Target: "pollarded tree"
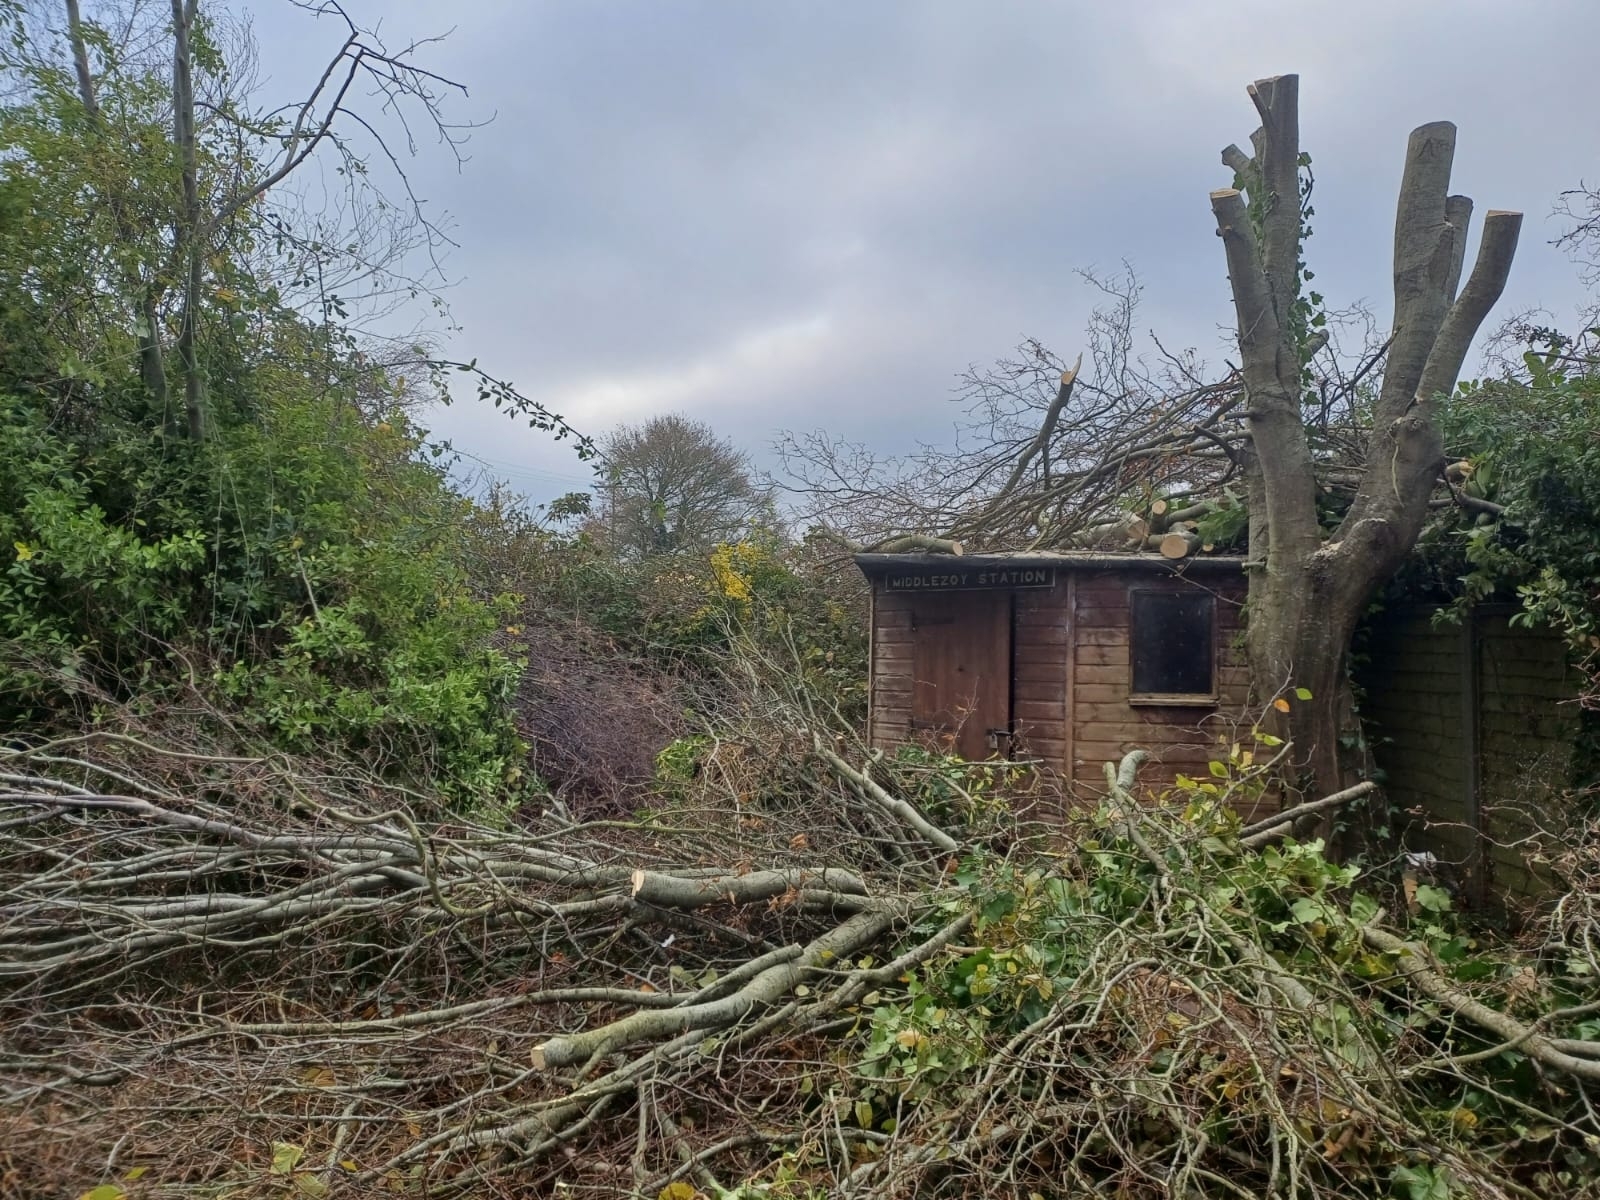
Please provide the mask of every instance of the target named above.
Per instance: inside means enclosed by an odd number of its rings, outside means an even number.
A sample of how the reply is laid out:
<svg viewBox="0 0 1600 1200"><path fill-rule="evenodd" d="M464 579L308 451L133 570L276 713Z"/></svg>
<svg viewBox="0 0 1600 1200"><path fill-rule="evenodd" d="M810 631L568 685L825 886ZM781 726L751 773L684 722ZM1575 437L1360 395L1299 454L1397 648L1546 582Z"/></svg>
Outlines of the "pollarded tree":
<svg viewBox="0 0 1600 1200"><path fill-rule="evenodd" d="M1355 732L1344 665L1350 638L1371 594L1411 553L1435 495L1472 507L1472 498L1445 489L1443 449L1435 409L1453 390L1471 341L1503 289L1520 229L1520 213L1490 212L1476 265L1459 292L1472 202L1447 193L1456 131L1448 122L1422 126L1411 135L1396 224L1394 327L1383 341L1362 313L1318 314L1301 259L1309 186L1299 145L1295 75L1260 81L1249 90L1263 120L1250 155L1232 145L1222 152L1237 185L1211 193L1236 303L1242 366L1215 379L1193 357L1165 351L1153 370L1131 357L1131 302L1137 287L1123 288L1126 303L1091 322L1086 377L1035 343L1020 360L970 376L968 444L885 465L831 444L791 440L786 448L812 515L878 549L1148 549L1178 557L1238 538L1240 491L1247 499L1250 586L1249 653L1260 700L1286 703L1303 787L1332 791L1339 785L1341 734ZM1340 342L1353 331L1360 346L1353 355Z"/></svg>
<svg viewBox="0 0 1600 1200"><path fill-rule="evenodd" d="M1314 786L1331 791L1341 777L1340 740L1349 711L1345 660L1352 633L1375 588L1391 576L1415 546L1445 461L1435 410L1454 389L1470 343L1504 287L1516 246L1522 214L1493 210L1486 215L1476 265L1459 291L1472 201L1448 194L1456 131L1448 121L1425 124L1411 133L1399 196L1394 249L1394 324L1359 481L1348 509L1331 533L1319 521L1315 460L1305 426L1302 373L1311 340L1304 318L1297 77L1289 75L1256 81L1248 90L1262 121L1249 156L1233 145L1222 152L1239 185L1211 192L1211 205L1224 246L1237 318L1249 440L1246 463L1250 518L1249 658L1257 687L1267 695L1290 687L1310 690L1313 699L1293 705L1287 722Z"/></svg>
<svg viewBox="0 0 1600 1200"><path fill-rule="evenodd" d="M770 490L755 482L747 456L707 425L678 414L666 414L637 425L620 425L601 444L604 463L603 522L617 552L633 558L689 550L707 550L720 542L738 540L758 528L769 528L776 522Z"/></svg>

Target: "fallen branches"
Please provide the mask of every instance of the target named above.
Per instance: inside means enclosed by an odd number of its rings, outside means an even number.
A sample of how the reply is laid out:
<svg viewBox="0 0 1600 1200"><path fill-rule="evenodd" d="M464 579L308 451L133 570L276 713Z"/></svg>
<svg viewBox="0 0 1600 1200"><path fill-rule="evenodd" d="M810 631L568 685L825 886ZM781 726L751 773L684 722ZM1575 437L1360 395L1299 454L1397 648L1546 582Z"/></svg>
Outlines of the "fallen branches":
<svg viewBox="0 0 1600 1200"><path fill-rule="evenodd" d="M851 766L825 744L820 734L813 734L813 743L816 754L826 762L844 779L854 786L860 794L911 829L930 845L943 852L954 853L961 846L952 836L936 827L913 806L902 798L892 795L869 777L866 773Z"/></svg>
<svg viewBox="0 0 1600 1200"><path fill-rule="evenodd" d="M737 1025L753 1011L764 1008L793 993L810 972L850 956L875 943L893 923L893 910L872 908L858 914L803 948L790 948L775 962L728 996L698 1004L642 1012L580 1034L553 1039L533 1048L531 1061L538 1070L550 1070L587 1061L635 1043L708 1028L723 1029Z"/></svg>
<svg viewBox="0 0 1600 1200"><path fill-rule="evenodd" d="M1446 980L1425 948L1370 924L1362 930L1363 940L1373 948L1395 956L1399 972L1414 985L1455 1014L1500 1039L1491 1049L1497 1053L1518 1050L1547 1068L1583 1080L1600 1083L1600 1041L1565 1039L1558 1043L1543 1035L1535 1025L1525 1024L1506 1014L1489 1007Z"/></svg>
<svg viewBox="0 0 1600 1200"><path fill-rule="evenodd" d="M1354 800L1378 793L1378 785L1371 781L1364 781L1317 800L1306 802L1278 812L1244 827L1239 832L1240 845L1247 849L1259 849L1273 841L1286 837L1297 827L1302 827L1306 819L1340 808Z"/></svg>
<svg viewBox="0 0 1600 1200"><path fill-rule="evenodd" d="M1366 793L1358 787L1240 830L1197 791L1181 805L1145 809L1134 800L1141 752L1109 768L1106 810L1076 815L1041 857L1017 836L1003 855L931 820L882 763L869 776L833 740L810 734L790 746L796 764L826 764L813 802L792 810L749 796L727 813L666 806L648 818L578 824L558 815L499 829L434 812L368 778L245 756L159 750L107 739L10 750L0 764L0 1167L73 1195L141 1166L165 1195L426 1189L429 1196L657 1194L681 1178L777 1197L790 1185L870 1197L1047 1194L1353 1196L1384 1190L1394 1169L1435 1171L1472 1195L1583 1194L1539 1173L1547 1153L1507 1151L1506 1123L1543 1120L1566 1156L1582 1159L1597 1130L1583 1094L1600 1071L1600 1046L1582 1034L1600 999L1527 979L1528 963L1462 979L1436 952L1446 932L1386 928L1348 870L1283 836L1296 822ZM1516 1082L1523 1060L1559 1082L1532 1091ZM1246 845L1265 836L1283 844L1259 855ZM859 817L892 843L854 833Z"/></svg>

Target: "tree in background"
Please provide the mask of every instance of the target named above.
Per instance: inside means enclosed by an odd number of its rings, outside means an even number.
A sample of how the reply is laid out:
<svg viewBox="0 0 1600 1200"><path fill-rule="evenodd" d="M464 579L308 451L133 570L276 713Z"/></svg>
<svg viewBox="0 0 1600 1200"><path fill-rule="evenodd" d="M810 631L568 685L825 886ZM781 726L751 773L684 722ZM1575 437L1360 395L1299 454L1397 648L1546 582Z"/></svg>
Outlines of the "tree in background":
<svg viewBox="0 0 1600 1200"><path fill-rule="evenodd" d="M775 525L776 518L771 489L755 480L748 457L706 424L678 414L666 414L636 425L620 425L601 443L604 465L602 526L616 553L634 559L686 551L706 552L720 543L735 542Z"/></svg>

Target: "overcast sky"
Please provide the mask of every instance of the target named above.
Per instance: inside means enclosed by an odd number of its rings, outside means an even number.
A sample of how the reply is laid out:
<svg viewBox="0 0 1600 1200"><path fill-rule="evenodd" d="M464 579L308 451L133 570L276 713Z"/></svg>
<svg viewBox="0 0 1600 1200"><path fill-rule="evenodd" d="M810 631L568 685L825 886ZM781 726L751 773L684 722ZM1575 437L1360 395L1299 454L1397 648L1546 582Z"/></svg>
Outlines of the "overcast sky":
<svg viewBox="0 0 1600 1200"><path fill-rule="evenodd" d="M470 88L451 115L490 123L473 133L465 166L426 142L407 166L417 192L455 221L452 353L477 360L590 433L671 410L703 419L761 458L779 430L821 428L892 451L949 429L954 376L1034 335L1071 358L1094 299L1073 268L1135 266L1145 285L1141 325L1220 360L1230 300L1206 193L1230 183L1217 152L1256 126L1244 85L1265 74L1300 73L1303 146L1314 156L1316 218L1308 255L1331 306L1366 299L1387 318L1394 195L1410 128L1440 118L1460 126L1453 188L1489 207L1526 211L1522 248L1500 313L1540 305L1567 319L1585 295L1572 264L1548 243L1563 226L1549 214L1561 190L1600 177L1600 0L1350 0L1316 6L1273 0L950 0L721 0L346 0L350 11L394 42L448 32L421 60ZM590 479L569 450L466 402L431 417L432 426L542 500ZM290 93L336 44L339 31L276 0L251 0L266 94Z"/></svg>

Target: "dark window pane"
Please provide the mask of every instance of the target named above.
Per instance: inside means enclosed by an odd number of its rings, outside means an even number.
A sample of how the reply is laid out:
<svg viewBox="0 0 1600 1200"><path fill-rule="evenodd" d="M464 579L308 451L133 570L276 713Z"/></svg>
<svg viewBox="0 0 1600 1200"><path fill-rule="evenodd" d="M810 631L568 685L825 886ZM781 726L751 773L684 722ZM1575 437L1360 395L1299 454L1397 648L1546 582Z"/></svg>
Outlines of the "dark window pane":
<svg viewBox="0 0 1600 1200"><path fill-rule="evenodd" d="M1214 639L1215 597L1203 592L1133 591L1131 620L1132 692L1136 695L1214 695Z"/></svg>

